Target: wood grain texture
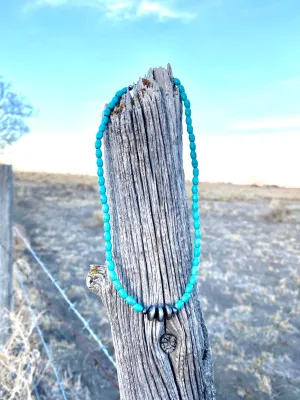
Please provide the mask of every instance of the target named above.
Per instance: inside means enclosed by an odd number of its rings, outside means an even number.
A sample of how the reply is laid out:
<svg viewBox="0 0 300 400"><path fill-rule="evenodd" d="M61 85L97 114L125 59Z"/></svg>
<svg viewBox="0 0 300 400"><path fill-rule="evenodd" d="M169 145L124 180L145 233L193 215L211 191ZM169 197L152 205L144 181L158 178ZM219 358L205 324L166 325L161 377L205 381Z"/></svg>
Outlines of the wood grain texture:
<svg viewBox="0 0 300 400"><path fill-rule="evenodd" d="M172 81L172 71L170 65L166 68L150 69L147 76L150 86L141 79L134 86L132 98L130 93L123 95L120 103L125 105L119 113L114 112L104 136L104 172L111 218L113 253L117 274L127 292L145 306L172 304L183 294L189 275L193 251L189 220L182 155L182 108L179 93ZM100 296L107 309L110 320L115 349L121 400L184 399L210 400L215 398L214 392L211 351L197 288L193 292L190 300L175 318L163 322L149 321L141 313L137 313L118 296L109 279L102 276L88 276L87 281L88 288ZM165 332L177 336L177 346L175 351L169 354L164 353L160 346L160 338Z"/></svg>
<svg viewBox="0 0 300 400"><path fill-rule="evenodd" d="M5 315L5 310L11 310L12 306L12 223L13 201L13 176L12 167L9 165L0 165L0 347L4 345L8 339L9 331L8 320Z"/></svg>

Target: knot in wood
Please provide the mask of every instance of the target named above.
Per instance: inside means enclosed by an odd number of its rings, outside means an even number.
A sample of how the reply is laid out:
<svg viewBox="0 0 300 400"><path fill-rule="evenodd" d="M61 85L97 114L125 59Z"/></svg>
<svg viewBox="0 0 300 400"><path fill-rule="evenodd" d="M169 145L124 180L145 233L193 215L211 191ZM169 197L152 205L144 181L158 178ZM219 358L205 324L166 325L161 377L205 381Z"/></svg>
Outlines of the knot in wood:
<svg viewBox="0 0 300 400"><path fill-rule="evenodd" d="M174 352L177 346L177 338L175 335L167 333L166 333L162 335L160 339L160 344L161 348L164 352L168 354Z"/></svg>

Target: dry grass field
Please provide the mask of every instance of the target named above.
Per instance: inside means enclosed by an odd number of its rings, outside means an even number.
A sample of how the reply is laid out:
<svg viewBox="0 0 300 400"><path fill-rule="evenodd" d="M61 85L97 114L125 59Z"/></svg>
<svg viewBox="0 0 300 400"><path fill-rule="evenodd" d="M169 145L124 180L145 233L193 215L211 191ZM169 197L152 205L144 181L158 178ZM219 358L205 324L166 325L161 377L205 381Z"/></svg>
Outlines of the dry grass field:
<svg viewBox="0 0 300 400"><path fill-rule="evenodd" d="M199 189L203 238L201 270L198 283L214 356L215 380L218 400L300 400L300 189L289 189L202 183ZM89 292L84 284L90 263L102 263L104 259L104 246L101 209L96 178L84 176L16 173L15 190L15 223L23 230L34 249L85 318L90 320L90 326L103 341L112 355L114 351L107 314L98 297ZM40 324L66 389L67 397L73 400L114 400L119 398L116 371L68 307L48 278L19 240L15 237L15 259L21 269L30 298L39 317ZM17 280L15 286L15 314L11 315L18 333L4 356L0 354L0 383L1 399L23 400L34 398L31 382L35 382L41 400L61 398L55 380L38 336L33 328ZM7 374L3 363L10 364L17 374L13 376ZM22 393L10 398L9 391L18 385ZM26 359L26 367L16 369ZM190 183L187 181L187 194L190 195ZM30 383L27 389L21 379ZM90 353L96 354L96 360Z"/></svg>

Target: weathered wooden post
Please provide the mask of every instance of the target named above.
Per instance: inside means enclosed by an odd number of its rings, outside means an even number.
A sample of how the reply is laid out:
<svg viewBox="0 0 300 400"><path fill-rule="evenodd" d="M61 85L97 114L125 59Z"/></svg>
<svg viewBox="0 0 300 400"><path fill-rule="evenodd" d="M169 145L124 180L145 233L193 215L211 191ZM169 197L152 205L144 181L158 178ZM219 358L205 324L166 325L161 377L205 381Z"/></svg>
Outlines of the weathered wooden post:
<svg viewBox="0 0 300 400"><path fill-rule="evenodd" d="M11 310L12 306L12 266L13 262L12 229L13 196L13 177L12 166L8 165L0 165L0 347L6 344L9 334L9 327L7 318L6 318L4 310Z"/></svg>
<svg viewBox="0 0 300 400"><path fill-rule="evenodd" d="M121 107L112 113L104 137L104 172L111 217L113 254L118 276L126 290L136 299L143 300L145 304L171 304L181 296L187 283L193 255L182 155L182 107L178 90L174 88L171 68L169 64L167 70L163 68L150 69L146 79L140 79L133 89L133 99L129 92L121 98ZM91 272L86 279L90 290L100 296L107 309L110 320L116 356L121 400L132 400L168 399L177 400L214 400L212 361L210 346L197 289L193 293L191 299L177 315L168 321L149 321L145 315L135 312L118 296L110 280L101 274Z"/></svg>

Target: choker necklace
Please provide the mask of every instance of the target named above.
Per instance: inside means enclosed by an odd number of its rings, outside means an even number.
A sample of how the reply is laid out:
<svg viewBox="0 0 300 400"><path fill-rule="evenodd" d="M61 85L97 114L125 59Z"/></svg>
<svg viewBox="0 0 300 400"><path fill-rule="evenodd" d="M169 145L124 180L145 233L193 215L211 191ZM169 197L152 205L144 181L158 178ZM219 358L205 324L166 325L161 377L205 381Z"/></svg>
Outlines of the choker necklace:
<svg viewBox="0 0 300 400"><path fill-rule="evenodd" d="M189 281L185 287L185 291L181 298L176 301L174 305L167 305L159 306L153 305L146 307L139 303L131 296L126 291L118 279L112 255L112 247L110 230L111 230L110 222L109 206L107 200L103 166L102 153L101 148L103 135L109 121L109 117L112 111L119 102L122 95L133 89L132 85L117 91L112 100L104 111L102 121L96 136L96 140L95 145L98 170L98 181L100 188L100 200L102 204L103 217L104 221L104 234L108 275L119 296L137 312L142 313L147 316L150 321L157 320L161 322L165 319L170 319L178 313L178 312L190 298L191 294L196 283L200 260L200 249L201 243L200 220L198 200L198 178L199 174L198 163L196 155L195 135L193 133L190 104L184 89L179 79L173 77L173 82L179 91L181 100L184 103L187 128L190 144L190 154L193 168L192 205L194 225L194 255L191 268Z"/></svg>

